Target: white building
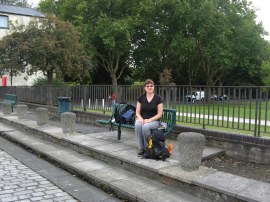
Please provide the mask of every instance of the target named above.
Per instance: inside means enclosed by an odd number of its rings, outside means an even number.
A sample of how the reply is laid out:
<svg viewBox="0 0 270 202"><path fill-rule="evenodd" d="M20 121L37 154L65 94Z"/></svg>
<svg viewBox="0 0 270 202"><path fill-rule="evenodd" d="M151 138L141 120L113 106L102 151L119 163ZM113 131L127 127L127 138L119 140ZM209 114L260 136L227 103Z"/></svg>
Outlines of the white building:
<svg viewBox="0 0 270 202"><path fill-rule="evenodd" d="M16 22L20 25L27 25L31 20L32 19L38 17L43 18L46 16L45 15L31 8L22 7L10 5L2 4L0 4L0 39L6 35L10 33L10 24L11 22L15 23ZM42 75L38 75L28 76L26 74L22 74L22 75L14 77L13 75L12 80L12 85L15 86L27 86L32 85L34 79ZM6 77L7 81L6 85L9 86L11 85L11 79L9 75L3 75ZM25 80L25 77L27 77L27 80ZM0 85L1 86L2 85L2 81Z"/></svg>

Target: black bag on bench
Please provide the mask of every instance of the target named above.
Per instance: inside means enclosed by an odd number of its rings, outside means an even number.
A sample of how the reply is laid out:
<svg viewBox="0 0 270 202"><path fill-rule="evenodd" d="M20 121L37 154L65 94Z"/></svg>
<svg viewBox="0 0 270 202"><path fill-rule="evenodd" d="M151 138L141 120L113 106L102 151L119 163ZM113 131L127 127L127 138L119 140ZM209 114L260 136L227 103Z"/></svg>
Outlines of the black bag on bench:
<svg viewBox="0 0 270 202"><path fill-rule="evenodd" d="M111 119L112 123L113 121L117 123L125 124L129 124L134 125L135 121L135 113L136 109L134 105L128 104L119 104L115 106L113 115L112 115Z"/></svg>

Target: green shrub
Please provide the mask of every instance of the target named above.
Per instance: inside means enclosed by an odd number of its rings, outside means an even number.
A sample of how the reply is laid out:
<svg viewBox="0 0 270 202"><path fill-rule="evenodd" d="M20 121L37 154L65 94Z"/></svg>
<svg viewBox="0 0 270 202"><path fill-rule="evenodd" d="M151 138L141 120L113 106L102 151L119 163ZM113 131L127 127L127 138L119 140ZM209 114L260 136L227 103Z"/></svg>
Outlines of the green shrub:
<svg viewBox="0 0 270 202"><path fill-rule="evenodd" d="M33 83L33 86L44 86L48 84L47 79L48 78L44 78L40 77L36 79L35 79ZM53 79L52 84L54 86L62 86L67 85L65 82L59 79Z"/></svg>

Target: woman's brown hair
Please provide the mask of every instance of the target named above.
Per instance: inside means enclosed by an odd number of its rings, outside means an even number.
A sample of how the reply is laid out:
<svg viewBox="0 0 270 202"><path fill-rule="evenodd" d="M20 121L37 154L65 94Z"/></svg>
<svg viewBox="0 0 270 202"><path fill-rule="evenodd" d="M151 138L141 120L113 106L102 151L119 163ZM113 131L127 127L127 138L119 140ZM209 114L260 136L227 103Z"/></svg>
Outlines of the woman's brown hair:
<svg viewBox="0 0 270 202"><path fill-rule="evenodd" d="M144 87L149 84L152 84L154 87L154 81L150 79L147 79L144 83L143 87L144 85ZM144 90L143 88L143 93L146 94L145 88Z"/></svg>

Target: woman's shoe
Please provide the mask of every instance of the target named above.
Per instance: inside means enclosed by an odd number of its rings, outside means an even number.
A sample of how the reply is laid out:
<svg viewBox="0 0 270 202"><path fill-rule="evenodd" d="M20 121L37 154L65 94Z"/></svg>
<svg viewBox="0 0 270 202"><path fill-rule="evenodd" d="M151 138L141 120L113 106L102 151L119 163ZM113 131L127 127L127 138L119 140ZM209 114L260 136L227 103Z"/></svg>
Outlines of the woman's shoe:
<svg viewBox="0 0 270 202"><path fill-rule="evenodd" d="M138 155L143 155L145 152L145 150L141 149L138 151Z"/></svg>

